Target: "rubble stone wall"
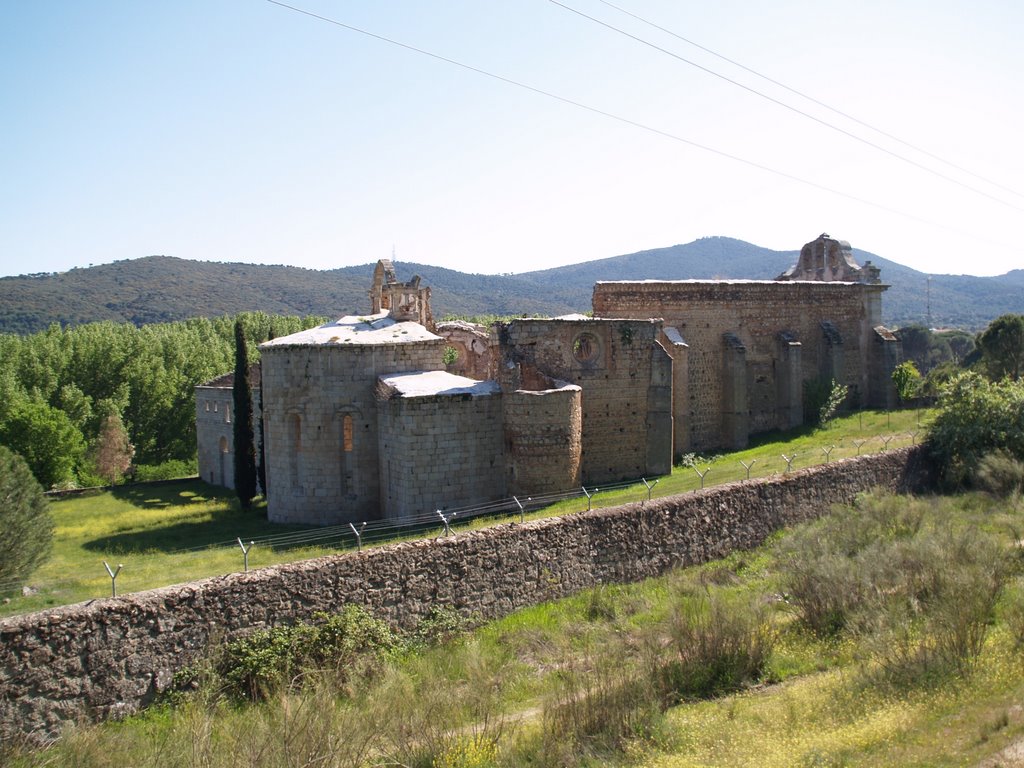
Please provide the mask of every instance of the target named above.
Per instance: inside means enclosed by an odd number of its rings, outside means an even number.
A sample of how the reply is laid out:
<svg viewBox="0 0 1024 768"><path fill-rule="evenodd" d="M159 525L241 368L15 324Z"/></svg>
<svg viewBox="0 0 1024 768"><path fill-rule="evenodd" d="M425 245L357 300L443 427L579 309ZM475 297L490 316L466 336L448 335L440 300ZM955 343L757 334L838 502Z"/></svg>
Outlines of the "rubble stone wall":
<svg viewBox="0 0 1024 768"><path fill-rule="evenodd" d="M599 583L635 581L760 544L773 530L818 516L875 485L896 491L919 489L927 480L921 448L911 448L838 461L782 476L736 483L687 494L522 524L511 523L443 538L402 543L204 580L115 598L100 599L0 621L0 739L27 732L41 738L55 735L70 722L115 716L139 709L169 684L174 671L200 658L216 643L261 628L309 619L315 611L335 611L345 604L358 604L399 626L412 626L438 603L493 619L525 606L566 596Z"/></svg>

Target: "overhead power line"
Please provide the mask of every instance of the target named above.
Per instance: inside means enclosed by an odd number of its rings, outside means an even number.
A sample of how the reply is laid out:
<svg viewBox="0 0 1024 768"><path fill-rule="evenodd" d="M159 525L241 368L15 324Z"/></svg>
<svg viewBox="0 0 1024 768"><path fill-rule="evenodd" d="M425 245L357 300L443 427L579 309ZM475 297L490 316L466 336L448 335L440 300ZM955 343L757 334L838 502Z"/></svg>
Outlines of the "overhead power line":
<svg viewBox="0 0 1024 768"><path fill-rule="evenodd" d="M993 180L981 175L871 124L814 97L696 42L607 0L597 0L603 4L642 23L652 27L770 83L848 120L958 171L1017 196L1024 198L1024 194Z"/></svg>
<svg viewBox="0 0 1024 768"><path fill-rule="evenodd" d="M944 180L1013 209L1024 212L1023 208L925 165L783 101L680 55L668 49L557 0L548 0L553 4L594 23L700 70L710 75L808 119L885 154Z"/></svg>
<svg viewBox="0 0 1024 768"><path fill-rule="evenodd" d="M276 0L267 0L267 2L308 17L436 60L577 108L703 151L791 181L895 215L931 226L955 232L961 231L943 222L937 222L866 199L825 185L692 140L684 137L554 93L459 61L377 33ZM973 237L979 236L960 232L965 235Z"/></svg>

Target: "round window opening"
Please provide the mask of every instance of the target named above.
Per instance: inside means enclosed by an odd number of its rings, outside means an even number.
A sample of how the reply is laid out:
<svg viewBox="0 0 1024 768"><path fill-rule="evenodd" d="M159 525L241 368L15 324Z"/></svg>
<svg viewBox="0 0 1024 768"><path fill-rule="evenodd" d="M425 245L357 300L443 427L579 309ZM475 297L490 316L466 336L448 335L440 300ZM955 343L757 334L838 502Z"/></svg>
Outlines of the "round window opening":
<svg viewBox="0 0 1024 768"><path fill-rule="evenodd" d="M575 339L573 346L573 354L576 359L581 362L588 362L593 360L597 357L599 350L599 343L596 337L588 333L583 333Z"/></svg>

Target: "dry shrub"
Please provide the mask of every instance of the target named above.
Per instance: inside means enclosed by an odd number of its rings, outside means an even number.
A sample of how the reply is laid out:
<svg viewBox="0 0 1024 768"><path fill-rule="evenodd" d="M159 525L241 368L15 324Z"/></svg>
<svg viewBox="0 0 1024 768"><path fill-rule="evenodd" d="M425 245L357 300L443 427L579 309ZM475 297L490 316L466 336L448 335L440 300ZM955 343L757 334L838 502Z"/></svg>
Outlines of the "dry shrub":
<svg viewBox="0 0 1024 768"><path fill-rule="evenodd" d="M979 488L995 496L1005 498L1024 492L1024 463L1005 450L998 449L984 455L979 462L973 474L974 484Z"/></svg>
<svg viewBox="0 0 1024 768"><path fill-rule="evenodd" d="M661 716L660 697L648 676L631 672L613 658L598 661L596 669L588 669L595 661L590 660L560 673L557 686L543 706L540 742L535 748L539 766L577 766L590 758L622 752L630 741L650 735L657 726Z"/></svg>
<svg viewBox="0 0 1024 768"><path fill-rule="evenodd" d="M776 635L763 607L741 600L726 600L720 590L709 590L700 595L683 597L668 624L668 659L662 658L653 672L665 702L672 703L687 698L708 698L737 690L762 678L774 645Z"/></svg>

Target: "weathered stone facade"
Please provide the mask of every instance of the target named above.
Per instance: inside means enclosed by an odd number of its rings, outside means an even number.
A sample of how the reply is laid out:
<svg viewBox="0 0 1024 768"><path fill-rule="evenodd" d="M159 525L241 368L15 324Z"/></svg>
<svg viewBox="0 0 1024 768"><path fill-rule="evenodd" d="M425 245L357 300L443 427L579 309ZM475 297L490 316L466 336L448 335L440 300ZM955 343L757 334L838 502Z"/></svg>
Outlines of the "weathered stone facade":
<svg viewBox="0 0 1024 768"><path fill-rule="evenodd" d="M438 335L430 319L429 292L415 280L399 284L389 263L381 261L375 273L371 304L379 313L348 318L261 344L263 418L269 519L325 525L379 519L407 521L435 512L473 506L514 494L544 494L591 483L665 474L671 470L671 359L659 343L660 324L649 320L606 320L577 317L548 320L515 320L500 326L493 337L468 324L451 324ZM478 380L448 372L460 362L467 373L499 372L497 378ZM445 362L449 349L456 349L457 360Z"/></svg>
<svg viewBox="0 0 1024 768"><path fill-rule="evenodd" d="M437 604L489 618L599 584L639 580L757 545L778 528L814 517L874 486L901 491L920 489L927 480L920 447L838 461L779 477L742 482L672 497L523 524L506 524L445 538L404 543L241 573L110 599L100 599L0 621L0 739L27 733L43 738L54 736L71 723L129 713L153 701L168 685L174 672L204 656L214 644L258 629L310 619L316 611L333 612L355 603L400 626L411 627Z"/></svg>
<svg viewBox="0 0 1024 768"><path fill-rule="evenodd" d="M232 417L234 373L229 373L195 388L198 475L207 483L234 489L234 458ZM260 382L260 365L250 367L250 383L255 395L252 400L254 429L258 439L258 427L261 417L258 393Z"/></svg>
<svg viewBox="0 0 1024 768"><path fill-rule="evenodd" d="M725 280L600 282L594 288L593 307L596 317L659 318L665 326L666 348L673 355L675 452L746 446L749 434L798 426L803 420L803 382L833 379L850 388L849 404L858 407L890 407L895 397L890 375L900 357L898 340L881 325L881 293L888 287L879 283L877 268L858 268L842 256L850 246L824 236L804 247L804 269L793 269L777 281ZM827 269L815 267L816 252L829 250L834 254ZM864 275L874 282L838 282L827 279L835 275ZM794 279L816 274L816 280Z"/></svg>
<svg viewBox="0 0 1024 768"><path fill-rule="evenodd" d="M574 318L520 319L499 325L498 334L502 359L499 376L505 390L545 388L522 385L534 370L581 388L581 478L588 483L599 483L671 473L672 443L671 387L672 359L659 341L660 323L649 321Z"/></svg>
<svg viewBox="0 0 1024 768"><path fill-rule="evenodd" d="M399 282L389 261L378 263L370 296L373 315L350 317L261 345L268 510L271 521L330 524L380 519L408 520L435 510L477 505L503 496L560 491L573 487L670 473L674 452L746 446L749 435L803 424L805 383L834 380L850 388L849 406L892 406L895 395L890 375L900 358L899 341L880 324L882 286L877 268L855 264L849 244L823 235L803 248L799 263L776 280L598 282L593 293L594 317L519 319L484 328L466 323L432 324L429 290L418 281ZM197 389L200 465L204 479L230 485L225 445L207 411L216 386Z"/></svg>

